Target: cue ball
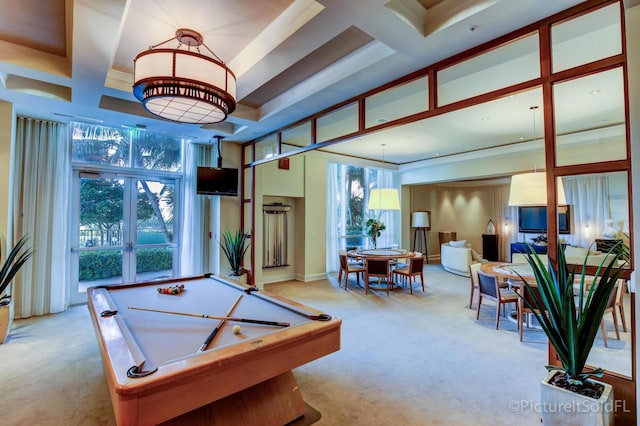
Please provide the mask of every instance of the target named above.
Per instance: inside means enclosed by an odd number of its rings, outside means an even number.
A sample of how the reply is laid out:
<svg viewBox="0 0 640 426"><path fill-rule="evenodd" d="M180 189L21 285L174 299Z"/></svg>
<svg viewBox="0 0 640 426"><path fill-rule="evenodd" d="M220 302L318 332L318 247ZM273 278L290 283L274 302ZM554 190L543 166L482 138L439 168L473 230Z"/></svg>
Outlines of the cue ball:
<svg viewBox="0 0 640 426"><path fill-rule="evenodd" d="M232 328L233 333L236 334L240 334L241 330L239 325L234 325Z"/></svg>

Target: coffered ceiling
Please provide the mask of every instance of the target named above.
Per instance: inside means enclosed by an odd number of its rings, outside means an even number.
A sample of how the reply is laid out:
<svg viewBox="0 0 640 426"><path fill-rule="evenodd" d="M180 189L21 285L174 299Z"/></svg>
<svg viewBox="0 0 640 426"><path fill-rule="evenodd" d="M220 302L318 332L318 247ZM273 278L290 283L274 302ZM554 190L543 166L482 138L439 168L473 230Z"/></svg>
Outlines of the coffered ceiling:
<svg viewBox="0 0 640 426"><path fill-rule="evenodd" d="M138 126L156 132L184 135L199 143L206 143L218 134L235 143L248 141L448 57L581 2L577 0L180 0L0 0L0 98L14 104L19 114L65 122L73 120L112 125ZM238 82L238 108L225 122L206 126L173 123L151 117L132 95L133 59L139 52L173 37L177 28L191 28L204 35L204 43L234 71ZM419 123L336 146L331 151L368 158L381 158L380 138L397 144L387 151L387 161L403 164L421 158L454 154L484 147L488 140L495 146L522 138L522 125L529 128L528 106L540 102L540 92L535 90L516 98L496 101L482 111L471 109L462 115L434 119L427 136ZM485 129L471 120L489 115L502 118L493 122L501 125ZM416 137L426 139L420 144L405 143ZM519 110L515 116L504 115Z"/></svg>

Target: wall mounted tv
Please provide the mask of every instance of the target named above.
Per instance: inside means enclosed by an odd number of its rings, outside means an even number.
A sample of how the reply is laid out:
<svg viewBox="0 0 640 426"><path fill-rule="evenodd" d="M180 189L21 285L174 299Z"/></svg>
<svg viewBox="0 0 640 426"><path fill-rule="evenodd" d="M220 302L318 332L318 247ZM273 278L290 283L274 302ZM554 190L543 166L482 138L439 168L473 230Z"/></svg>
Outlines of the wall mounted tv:
<svg viewBox="0 0 640 426"><path fill-rule="evenodd" d="M519 232L524 233L547 233L547 210L546 206L520 206L518 210ZM570 210L568 205L558 206L558 226L560 234L570 234Z"/></svg>
<svg viewBox="0 0 640 426"><path fill-rule="evenodd" d="M234 168L197 167L197 182L196 184L197 194L211 195L238 196L238 190L239 170Z"/></svg>

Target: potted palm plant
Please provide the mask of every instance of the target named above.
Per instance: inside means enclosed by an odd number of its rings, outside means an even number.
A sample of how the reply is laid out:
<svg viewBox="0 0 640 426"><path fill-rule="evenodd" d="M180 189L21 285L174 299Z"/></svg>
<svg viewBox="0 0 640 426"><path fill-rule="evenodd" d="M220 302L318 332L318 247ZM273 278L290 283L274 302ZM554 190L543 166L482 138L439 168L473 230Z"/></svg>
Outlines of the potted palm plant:
<svg viewBox="0 0 640 426"><path fill-rule="evenodd" d="M233 234L228 228L222 235L222 241L220 241L220 245L229 263L231 271L230 276L239 280L243 275L242 263L246 252L249 246L249 235L240 230L236 230Z"/></svg>
<svg viewBox="0 0 640 426"><path fill-rule="evenodd" d="M4 343L7 337L13 317L13 307L11 295L6 292L15 276L24 265L31 257L34 252L26 245L28 237L24 235L8 253L5 260L2 263L2 244L0 244L0 273L0 344Z"/></svg>
<svg viewBox="0 0 640 426"><path fill-rule="evenodd" d="M522 299L531 310L557 353L561 366L546 366L548 374L541 384L541 394L542 420L545 425L610 425L613 420L613 392L611 386L593 379L603 375L602 368L585 369L587 358L592 348L611 294L614 290L624 262L620 262L620 248L612 247L608 255L600 264L591 281L586 278L587 253L580 273L575 273L575 267L571 271L565 261L565 245L559 245L557 267L546 266L531 246L527 247L526 257L535 277L538 291L532 290L533 286L520 276L522 282L530 296Z"/></svg>

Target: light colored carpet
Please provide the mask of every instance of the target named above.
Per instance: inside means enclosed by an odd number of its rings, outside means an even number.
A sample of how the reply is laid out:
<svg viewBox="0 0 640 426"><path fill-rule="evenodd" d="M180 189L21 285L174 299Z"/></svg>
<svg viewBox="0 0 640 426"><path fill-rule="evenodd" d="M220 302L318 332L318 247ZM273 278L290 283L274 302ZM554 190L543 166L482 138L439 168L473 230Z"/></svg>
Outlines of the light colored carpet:
<svg viewBox="0 0 640 426"><path fill-rule="evenodd" d="M515 323L501 318L500 330L494 330L495 307L489 303L483 306L479 322L475 320L475 310L467 309L469 279L444 272L439 265L426 265L425 272L427 291L415 290L412 297L406 289L395 290L388 298L382 290L365 296L364 289L357 287L353 275L348 292L339 287L335 277L310 283L290 282L266 285L267 290L322 310L342 318L342 347L339 351L294 370L306 402L320 412L321 418L315 425L488 425L539 424L539 415L532 405L538 402L539 382L545 373L547 346L546 339L541 331L527 331L524 344L519 342ZM0 416L4 425L115 425L95 338L86 306L76 306L61 314L15 321L7 344L0 346L0 364L3 370Z"/></svg>

